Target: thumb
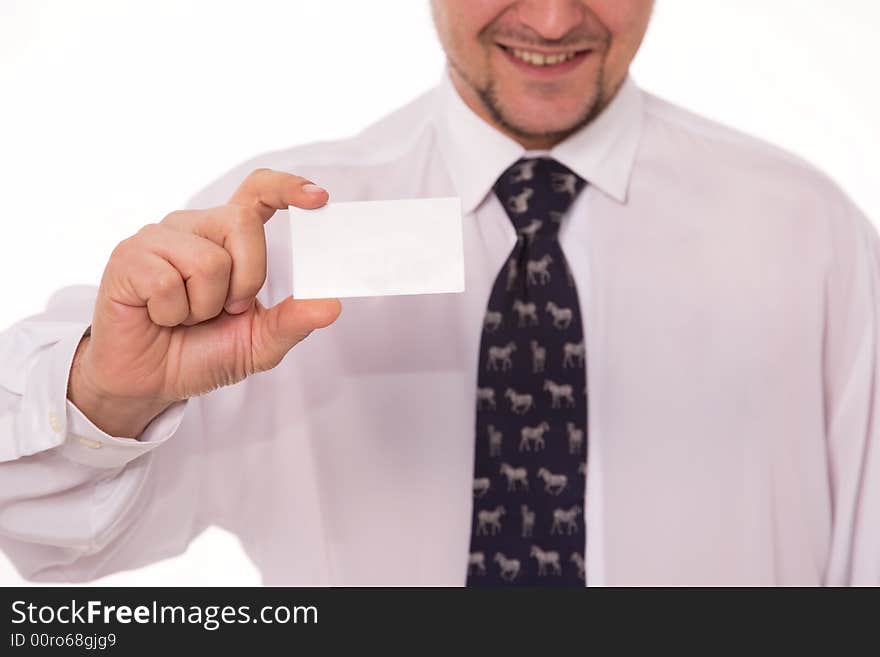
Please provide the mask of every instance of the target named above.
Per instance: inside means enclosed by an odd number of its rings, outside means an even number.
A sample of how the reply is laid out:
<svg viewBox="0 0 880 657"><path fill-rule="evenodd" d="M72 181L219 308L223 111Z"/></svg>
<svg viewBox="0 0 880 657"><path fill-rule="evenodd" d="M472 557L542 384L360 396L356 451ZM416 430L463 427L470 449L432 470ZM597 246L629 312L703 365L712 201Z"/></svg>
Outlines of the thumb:
<svg viewBox="0 0 880 657"><path fill-rule="evenodd" d="M326 327L337 319L341 311L341 302L337 299L317 299L299 300L288 297L276 305L268 309L257 303L252 331L254 366L256 372L271 369L279 363L290 349L316 329Z"/></svg>

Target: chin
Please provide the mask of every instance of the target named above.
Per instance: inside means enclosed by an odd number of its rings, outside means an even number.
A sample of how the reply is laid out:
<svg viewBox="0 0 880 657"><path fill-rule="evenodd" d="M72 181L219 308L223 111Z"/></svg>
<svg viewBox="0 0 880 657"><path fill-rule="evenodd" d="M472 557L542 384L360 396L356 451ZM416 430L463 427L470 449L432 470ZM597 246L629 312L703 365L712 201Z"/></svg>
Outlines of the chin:
<svg viewBox="0 0 880 657"><path fill-rule="evenodd" d="M591 114L591 105L580 104L575 108L561 107L557 104L547 103L540 103L529 107L508 105L500 107L503 121L509 128L523 136L561 136L569 134L583 125L585 118Z"/></svg>
<svg viewBox="0 0 880 657"><path fill-rule="evenodd" d="M569 85L527 84L508 84L496 82L490 85L484 101L496 118L513 131L522 135L563 135L571 132L584 124L585 120L593 114L600 95L597 91L595 84L580 84L576 89Z"/></svg>

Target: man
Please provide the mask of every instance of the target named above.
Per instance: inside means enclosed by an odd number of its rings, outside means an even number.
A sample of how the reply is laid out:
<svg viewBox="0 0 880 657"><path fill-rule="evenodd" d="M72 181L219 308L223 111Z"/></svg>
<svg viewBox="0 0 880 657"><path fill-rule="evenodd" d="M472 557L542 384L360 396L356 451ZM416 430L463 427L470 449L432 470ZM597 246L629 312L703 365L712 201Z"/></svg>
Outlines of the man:
<svg viewBox="0 0 880 657"><path fill-rule="evenodd" d="M236 533L268 584L544 584L880 584L879 238L869 223L825 177L790 156L640 92L627 75L653 10L651 0L434 0L434 18L450 67L439 87L350 140L271 153L232 172L192 200L192 210L174 212L115 248L98 290L56 297L45 315L17 324L2 337L1 527L3 548L25 576L40 580L85 580L180 553L194 536L213 523ZM351 299L308 301L291 300L290 244L285 206L317 208L329 199L342 200L459 196L464 210L465 294Z"/></svg>

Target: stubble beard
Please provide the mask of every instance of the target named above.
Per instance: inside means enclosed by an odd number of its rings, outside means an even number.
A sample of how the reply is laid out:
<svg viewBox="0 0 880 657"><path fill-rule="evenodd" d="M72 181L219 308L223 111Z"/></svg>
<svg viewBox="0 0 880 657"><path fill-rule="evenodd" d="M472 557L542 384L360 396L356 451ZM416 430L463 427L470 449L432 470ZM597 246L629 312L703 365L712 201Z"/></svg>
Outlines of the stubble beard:
<svg viewBox="0 0 880 657"><path fill-rule="evenodd" d="M600 67L591 96L592 100L579 117L570 125L564 128L550 131L532 131L512 120L504 110L497 93L497 86L494 78L490 78L485 86L481 89L475 89L481 101L489 112L495 122L500 125L503 129L518 138L532 141L537 140L558 143L591 123L605 107L604 88L604 73Z"/></svg>
<svg viewBox="0 0 880 657"><path fill-rule="evenodd" d="M561 129L546 131L537 131L531 130L513 120L505 110L497 92L497 82L492 76L482 85L478 85L449 57L449 64L463 81L476 95L495 123L506 132L521 140L558 143L591 123L605 107L607 102L604 86L604 64L598 68L590 103L576 120L572 124Z"/></svg>

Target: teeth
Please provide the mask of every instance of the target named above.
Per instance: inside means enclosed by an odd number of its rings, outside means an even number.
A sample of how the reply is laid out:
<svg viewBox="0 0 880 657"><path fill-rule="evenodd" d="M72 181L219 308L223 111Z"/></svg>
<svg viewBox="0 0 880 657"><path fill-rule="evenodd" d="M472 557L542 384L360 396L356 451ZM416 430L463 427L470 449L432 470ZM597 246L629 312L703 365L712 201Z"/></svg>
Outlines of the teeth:
<svg viewBox="0 0 880 657"><path fill-rule="evenodd" d="M508 50L516 57L526 62L536 66L544 66L557 64L571 59L575 56L574 52L546 55L539 53L516 49Z"/></svg>

